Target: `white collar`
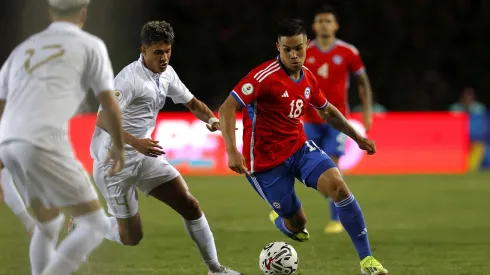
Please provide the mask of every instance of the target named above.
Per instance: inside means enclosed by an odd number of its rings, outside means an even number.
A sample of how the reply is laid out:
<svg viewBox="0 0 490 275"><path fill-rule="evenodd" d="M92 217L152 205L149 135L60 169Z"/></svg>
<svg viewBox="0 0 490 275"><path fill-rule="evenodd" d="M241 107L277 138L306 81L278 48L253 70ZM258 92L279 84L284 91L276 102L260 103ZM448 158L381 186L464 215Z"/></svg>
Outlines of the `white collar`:
<svg viewBox="0 0 490 275"><path fill-rule="evenodd" d="M55 21L51 23L48 28L51 29L70 30L80 31L81 29L79 26L73 23L65 21Z"/></svg>

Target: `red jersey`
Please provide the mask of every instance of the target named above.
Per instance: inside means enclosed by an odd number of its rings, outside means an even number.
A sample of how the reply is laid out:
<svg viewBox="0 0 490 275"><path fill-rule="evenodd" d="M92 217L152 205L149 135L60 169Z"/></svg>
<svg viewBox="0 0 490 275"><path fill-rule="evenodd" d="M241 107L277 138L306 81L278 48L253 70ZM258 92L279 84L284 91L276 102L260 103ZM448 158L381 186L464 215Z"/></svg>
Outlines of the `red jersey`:
<svg viewBox="0 0 490 275"><path fill-rule="evenodd" d="M329 50L323 51L316 46L316 41L312 41L308 50L305 65L316 75L320 87L323 91L330 104L333 104L343 115L347 115L349 110L348 103L348 97L349 73L360 74L364 71L364 66L358 51L354 46L343 41L337 39ZM305 114L304 122L317 123L324 123L313 108L308 108Z"/></svg>
<svg viewBox="0 0 490 275"><path fill-rule="evenodd" d="M254 69L236 85L231 94L243 108L243 154L246 160L249 171L254 172L263 171L274 167L280 164L295 153L307 140L300 119L308 105L321 109L326 107L328 103L318 85L316 78L312 72L303 67L301 78L297 81L290 77L278 59L275 59L264 63Z"/></svg>

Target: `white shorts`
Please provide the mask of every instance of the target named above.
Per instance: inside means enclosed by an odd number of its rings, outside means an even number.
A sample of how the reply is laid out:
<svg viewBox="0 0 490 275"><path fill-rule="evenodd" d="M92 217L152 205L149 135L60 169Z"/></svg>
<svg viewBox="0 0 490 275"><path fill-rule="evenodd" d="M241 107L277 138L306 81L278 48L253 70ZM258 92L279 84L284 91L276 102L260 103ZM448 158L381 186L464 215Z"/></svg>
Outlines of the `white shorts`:
<svg viewBox="0 0 490 275"><path fill-rule="evenodd" d="M72 206L98 199L98 195L81 163L76 158L69 142L60 142L59 147L56 151L42 149L24 141L12 141L1 144L0 148L0 158L11 173L15 182L25 201L28 205L33 199L39 199L45 207L63 207Z"/></svg>
<svg viewBox="0 0 490 275"><path fill-rule="evenodd" d="M156 158L140 155L134 159L127 159L125 167L121 172L111 177L107 175L110 167L97 161L94 161L93 168L94 179L101 193L107 201L108 207L108 212L116 218L130 218L138 213L138 197L136 187L147 196L156 187L178 177L180 174L162 155Z"/></svg>

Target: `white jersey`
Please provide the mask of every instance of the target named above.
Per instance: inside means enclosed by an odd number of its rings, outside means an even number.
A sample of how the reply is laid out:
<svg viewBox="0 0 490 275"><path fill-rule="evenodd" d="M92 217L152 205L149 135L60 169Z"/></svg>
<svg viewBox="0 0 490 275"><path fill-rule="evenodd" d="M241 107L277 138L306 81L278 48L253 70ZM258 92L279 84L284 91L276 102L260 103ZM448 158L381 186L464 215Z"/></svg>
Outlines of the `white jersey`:
<svg viewBox="0 0 490 275"><path fill-rule="evenodd" d="M194 96L181 81L172 67L168 65L166 70L162 73L154 73L148 69L143 63L142 56L138 60L128 65L116 76L115 81L116 97L119 103L122 115L122 125L124 130L137 138L150 138L153 131L156 125L156 119L160 110L164 107L167 97L171 97L174 103L188 103ZM109 134L98 127L96 127L91 143L91 157L98 161L103 161L111 145L112 140ZM133 147L126 145L125 151L127 159L135 157L138 153Z"/></svg>
<svg viewBox="0 0 490 275"><path fill-rule="evenodd" d="M3 65L0 72L0 98L7 101L0 126L0 144L12 140L22 140L45 149L53 149L62 141L69 141L68 130L68 123L83 101L90 87L97 96L101 91L114 91L114 76L106 46L102 40L82 30L76 25L66 22L54 22L45 30L30 37L16 48Z"/></svg>

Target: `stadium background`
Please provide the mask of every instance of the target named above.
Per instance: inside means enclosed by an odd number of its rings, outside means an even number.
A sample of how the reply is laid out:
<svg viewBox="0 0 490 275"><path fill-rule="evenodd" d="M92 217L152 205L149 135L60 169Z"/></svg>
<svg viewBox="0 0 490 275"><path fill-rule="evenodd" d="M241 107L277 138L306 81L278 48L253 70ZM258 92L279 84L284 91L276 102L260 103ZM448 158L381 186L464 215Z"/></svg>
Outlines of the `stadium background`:
<svg viewBox="0 0 490 275"><path fill-rule="evenodd" d="M380 247L379 255L396 274L490 274L488 267L488 213L489 175L482 171L490 167L490 115L478 108L457 112L455 104L466 94L485 106L490 106L490 1L464 0L445 1L425 0L382 0L366 1L345 0L329 2L338 8L340 19L339 38L357 46L367 68L377 103L385 107L389 112L376 114L370 137L377 139L379 153L371 158L361 154L351 142L341 164L346 169L348 182L362 204L368 220L374 245ZM171 64L192 92L216 111L237 81L256 65L275 56L275 25L283 17L297 17L311 23L314 10L325 1L218 1L178 0L172 1L92 0L86 30L101 37L107 43L115 74L139 56L139 34L142 24L150 20L166 20L173 25L176 35ZM222 257L230 264L256 275L255 261L261 246L269 241L283 238L265 220L266 207L242 178L215 175L230 175L220 135L208 133L203 125L186 112L185 107L169 104L162 112L154 135L166 149L168 158L186 175L190 186L206 210L217 237ZM158 274L163 269L170 274L196 274L203 271L195 252L189 257L191 246L183 234L171 239L165 237L183 233L179 220L167 209L158 214L151 210L159 205L153 201L141 200L141 209L145 216L146 239L163 239L163 245L148 241L134 250L124 250L125 264L116 264L117 257L111 255L120 248L110 244L103 246L82 274ZM321 240L321 229L326 217L326 203L311 192L298 190L311 216L310 229L317 237L313 248L301 244L296 246L302 258L302 274L353 274L352 262L338 257L352 254L347 238ZM0 61L4 61L15 46L31 34L44 28L48 23L45 0L7 0L0 3ZM18 235L19 227L0 229L0 242L13 252L0 256L0 274L26 274L26 240ZM91 168L88 146L94 125L96 102L90 95L71 127L73 142L78 155L90 172ZM0 215L6 224L18 224L6 208L0 208ZM351 85L349 96L352 108L359 104L355 85ZM354 113L350 119L362 131L359 114ZM227 242L247 243L251 248L237 248ZM243 223L252 224L245 236L241 236ZM160 251L173 250L170 256ZM130 263L139 258L138 265ZM196 270L188 261L196 263Z"/></svg>

